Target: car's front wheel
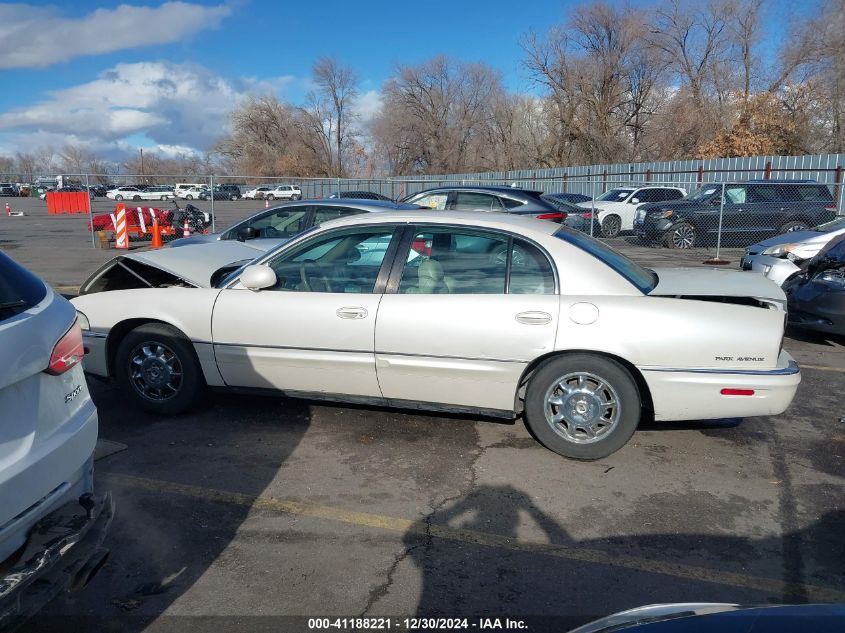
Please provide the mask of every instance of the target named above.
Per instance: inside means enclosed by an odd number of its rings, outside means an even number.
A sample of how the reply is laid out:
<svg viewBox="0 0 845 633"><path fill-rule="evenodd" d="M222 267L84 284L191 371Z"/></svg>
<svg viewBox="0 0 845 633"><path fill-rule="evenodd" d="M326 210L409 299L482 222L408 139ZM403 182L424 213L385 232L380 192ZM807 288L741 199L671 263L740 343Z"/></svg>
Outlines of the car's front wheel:
<svg viewBox="0 0 845 633"><path fill-rule="evenodd" d="M167 200L167 196L166 195L163 195L159 197L161 201L165 201Z"/></svg>
<svg viewBox="0 0 845 633"><path fill-rule="evenodd" d="M190 194L187 194L185 197L186 200L192 200L193 198L194 197Z"/></svg>
<svg viewBox="0 0 845 633"><path fill-rule="evenodd" d="M148 323L135 328L120 342L115 359L115 376L117 384L128 399L151 412L168 415L181 413L196 404L204 386L204 381L199 363L191 343L177 328L161 323Z"/></svg>
<svg viewBox="0 0 845 633"><path fill-rule="evenodd" d="M529 429L544 446L566 457L584 460L594 460L608 456L626 444L638 426L641 415L641 401L637 385L627 369L612 359L590 354L572 354L551 359L539 367L529 380L525 398L525 420Z"/></svg>
<svg viewBox="0 0 845 633"><path fill-rule="evenodd" d="M274 195L271 194L264 196L266 200L271 201L275 200Z"/></svg>
<svg viewBox="0 0 845 633"><path fill-rule="evenodd" d="M125 198L121 195L116 195L114 199L117 201L121 201Z"/></svg>
<svg viewBox="0 0 845 633"><path fill-rule="evenodd" d="M619 216L615 215L609 215L601 221L601 232L603 237L608 238L613 238L618 236L621 230L621 220Z"/></svg>
<svg viewBox="0 0 845 633"><path fill-rule="evenodd" d="M132 200L137 201L141 199L142 198L138 195L134 195L132 198Z"/></svg>
<svg viewBox="0 0 845 633"><path fill-rule="evenodd" d="M802 221L798 220L794 220L788 222L781 226L779 230L779 234L787 233L791 232L802 231L809 229L809 225Z"/></svg>
<svg viewBox="0 0 845 633"><path fill-rule="evenodd" d="M683 221L667 231L664 237L664 245L673 249L689 249L694 247L696 242L696 232L694 226Z"/></svg>
<svg viewBox="0 0 845 633"><path fill-rule="evenodd" d="M231 201L236 201L238 198L239 197L235 195L231 195L230 198Z"/></svg>
<svg viewBox="0 0 845 633"><path fill-rule="evenodd" d="M292 201L297 201L301 199L301 195L298 195L294 194L291 198Z"/></svg>

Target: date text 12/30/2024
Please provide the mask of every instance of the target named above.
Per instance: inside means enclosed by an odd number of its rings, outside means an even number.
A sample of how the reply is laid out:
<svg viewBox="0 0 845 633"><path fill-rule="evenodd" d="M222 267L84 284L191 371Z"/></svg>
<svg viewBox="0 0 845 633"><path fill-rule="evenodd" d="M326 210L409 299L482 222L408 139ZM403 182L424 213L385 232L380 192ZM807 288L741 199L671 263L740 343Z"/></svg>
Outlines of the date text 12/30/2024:
<svg viewBox="0 0 845 633"><path fill-rule="evenodd" d="M523 620L507 618L487 617L474 619L462 618L428 618L420 617L402 618L380 617L344 617L340 618L308 618L308 627L309 631L332 630L351 630L355 631L370 630L426 630L430 631L453 630L527 630L528 626Z"/></svg>

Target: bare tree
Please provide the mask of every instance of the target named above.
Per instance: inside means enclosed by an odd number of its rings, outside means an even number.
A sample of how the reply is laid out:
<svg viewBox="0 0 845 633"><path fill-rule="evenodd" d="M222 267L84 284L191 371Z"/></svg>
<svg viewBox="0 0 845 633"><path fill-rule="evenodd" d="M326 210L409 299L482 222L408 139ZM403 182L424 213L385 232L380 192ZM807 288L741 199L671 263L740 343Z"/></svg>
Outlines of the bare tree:
<svg viewBox="0 0 845 633"><path fill-rule="evenodd" d="M306 110L313 118L312 126L315 132L319 132L326 138L329 149L328 155L329 169L332 175L341 176L345 175L344 162L344 155L354 139L356 116L352 108L357 97L359 80L357 73L350 67L339 63L335 58L322 57L315 62L312 70L313 78L316 88L309 96Z"/></svg>

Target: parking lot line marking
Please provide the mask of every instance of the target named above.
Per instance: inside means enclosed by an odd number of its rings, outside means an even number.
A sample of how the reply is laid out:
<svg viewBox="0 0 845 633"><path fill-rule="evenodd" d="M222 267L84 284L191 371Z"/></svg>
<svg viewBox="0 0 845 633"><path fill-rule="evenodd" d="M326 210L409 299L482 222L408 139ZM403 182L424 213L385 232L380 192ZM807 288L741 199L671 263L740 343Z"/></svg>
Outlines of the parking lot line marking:
<svg viewBox="0 0 845 633"><path fill-rule="evenodd" d="M540 554L570 560L611 566L675 577L690 581L711 583L764 592L779 596L783 594L785 585L783 580L705 568L686 564L642 558L575 546L516 540L505 536L398 518L291 500L245 494L124 474L109 473L102 476L111 482L158 493L168 493L266 510L403 533L410 533L478 545ZM825 602L845 602L845 591L805 583L802 587L810 600Z"/></svg>
<svg viewBox="0 0 845 633"><path fill-rule="evenodd" d="M825 371L840 372L845 373L845 368L839 367L835 367L819 365L800 364L801 369L812 369L821 371Z"/></svg>

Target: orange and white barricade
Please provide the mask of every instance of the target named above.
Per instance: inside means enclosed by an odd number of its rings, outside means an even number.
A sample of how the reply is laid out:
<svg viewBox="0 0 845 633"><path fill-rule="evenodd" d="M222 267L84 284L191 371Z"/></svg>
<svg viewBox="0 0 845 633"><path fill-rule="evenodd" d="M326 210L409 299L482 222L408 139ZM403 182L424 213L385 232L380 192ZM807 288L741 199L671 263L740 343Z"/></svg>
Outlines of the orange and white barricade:
<svg viewBox="0 0 845 633"><path fill-rule="evenodd" d="M129 239L127 226L126 210L124 204L119 204L116 208L112 218L113 224L115 228L115 248L120 249L129 249Z"/></svg>

